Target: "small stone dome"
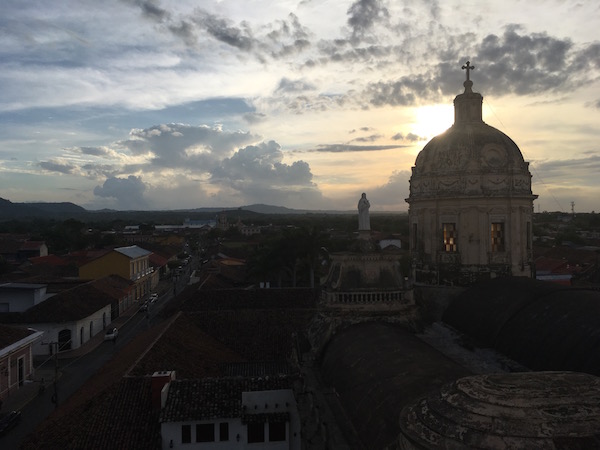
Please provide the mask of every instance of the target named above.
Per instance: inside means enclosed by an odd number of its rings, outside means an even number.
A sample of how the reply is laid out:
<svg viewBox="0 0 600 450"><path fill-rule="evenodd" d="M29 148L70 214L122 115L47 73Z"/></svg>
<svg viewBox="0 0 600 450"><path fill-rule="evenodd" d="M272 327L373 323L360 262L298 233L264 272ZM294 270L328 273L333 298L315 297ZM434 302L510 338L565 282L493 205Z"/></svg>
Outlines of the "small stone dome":
<svg viewBox="0 0 600 450"><path fill-rule="evenodd" d="M472 92L472 81L468 79L464 82L465 92L454 99L455 113L455 124L445 132L433 138L417 156L410 181L410 199L437 197L494 196L532 195L531 188L531 174L520 150L513 140L499 130L484 123L482 119L482 94Z"/></svg>
<svg viewBox="0 0 600 450"><path fill-rule="evenodd" d="M449 448L453 449L466 448L491 449L507 448L516 449L564 449L597 448L600 443L600 378L588 374L572 372L527 372L478 375L462 378L441 388L439 392L432 393L402 410L400 420L401 431L397 447L405 449Z"/></svg>

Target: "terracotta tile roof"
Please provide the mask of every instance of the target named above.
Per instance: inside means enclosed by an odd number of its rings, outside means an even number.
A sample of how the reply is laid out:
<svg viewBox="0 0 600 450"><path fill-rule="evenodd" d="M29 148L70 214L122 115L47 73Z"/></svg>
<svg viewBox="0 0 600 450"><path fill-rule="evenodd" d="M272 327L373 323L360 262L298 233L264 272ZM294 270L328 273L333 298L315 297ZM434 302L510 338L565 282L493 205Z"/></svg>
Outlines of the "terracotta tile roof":
<svg viewBox="0 0 600 450"><path fill-rule="evenodd" d="M78 266L84 265L91 261L101 257L112 251L112 249L95 249L91 250L82 250L69 253L63 257L74 263Z"/></svg>
<svg viewBox="0 0 600 450"><path fill-rule="evenodd" d="M122 298L127 295L130 290L134 288L135 282L128 280L117 275L109 275L109 276L90 282L94 287L109 295L114 299L118 299Z"/></svg>
<svg viewBox="0 0 600 450"><path fill-rule="evenodd" d="M319 296L318 290L309 288L305 289L222 289L208 290L202 289L192 298L188 299L182 307L183 311L217 310L242 309L279 309L283 308L287 309L291 308L312 309L316 307Z"/></svg>
<svg viewBox="0 0 600 450"><path fill-rule="evenodd" d="M293 352L297 343L293 335L302 335L307 328L314 314L311 310L288 310L284 309L272 310L247 310L209 311L189 315L199 329L216 339L248 361L286 361Z"/></svg>
<svg viewBox="0 0 600 450"><path fill-rule="evenodd" d="M148 375L158 371L174 370L179 378L196 378L221 376L223 365L227 363L245 361L243 357L237 354L213 337L203 332L190 318L180 314L158 340L152 344L152 348L140 359L132 369L129 374L139 376Z"/></svg>
<svg viewBox="0 0 600 450"><path fill-rule="evenodd" d="M28 260L34 265L41 264L45 264L57 266L62 266L72 264L68 260L59 256L52 254L45 256L32 257Z"/></svg>
<svg viewBox="0 0 600 450"><path fill-rule="evenodd" d="M37 331L24 328L20 328L6 325L0 324L0 349L4 348L19 341L20 340L36 332Z"/></svg>
<svg viewBox="0 0 600 450"><path fill-rule="evenodd" d="M118 449L161 449L161 444L158 411L153 410L151 399L151 377L124 377L97 396L84 403L68 414L47 422L45 427L33 434L31 438L22 445L21 449L78 449L95 450Z"/></svg>
<svg viewBox="0 0 600 450"><path fill-rule="evenodd" d="M244 378L210 378L190 380L175 380L170 383L167 401L160 415L160 422L175 422L195 420L206 420L222 418L234 418L241 417L244 412L242 405L242 392L287 389L291 389L292 383L290 377Z"/></svg>
<svg viewBox="0 0 600 450"><path fill-rule="evenodd" d="M27 241L23 242L20 249L23 250L38 250L42 245L46 245L44 241Z"/></svg>

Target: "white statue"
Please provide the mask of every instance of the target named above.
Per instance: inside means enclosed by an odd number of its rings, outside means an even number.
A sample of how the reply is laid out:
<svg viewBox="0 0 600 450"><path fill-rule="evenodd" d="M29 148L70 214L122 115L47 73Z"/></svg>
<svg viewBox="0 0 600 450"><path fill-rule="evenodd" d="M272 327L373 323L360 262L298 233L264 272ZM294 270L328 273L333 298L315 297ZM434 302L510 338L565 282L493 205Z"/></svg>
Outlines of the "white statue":
<svg viewBox="0 0 600 450"><path fill-rule="evenodd" d="M366 193L362 193L362 195L358 203L358 209L359 231L364 230L370 230L370 222L369 213L370 203L366 197Z"/></svg>

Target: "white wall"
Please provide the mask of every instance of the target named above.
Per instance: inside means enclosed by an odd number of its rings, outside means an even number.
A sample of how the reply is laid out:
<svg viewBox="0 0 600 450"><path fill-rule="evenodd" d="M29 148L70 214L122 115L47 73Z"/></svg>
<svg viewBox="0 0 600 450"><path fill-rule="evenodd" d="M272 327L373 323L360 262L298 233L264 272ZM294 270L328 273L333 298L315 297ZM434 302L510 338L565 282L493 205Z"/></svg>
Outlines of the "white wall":
<svg viewBox="0 0 600 450"><path fill-rule="evenodd" d="M110 317L111 307L108 305L89 316L81 320L62 323L38 323L26 325L32 328L44 332L42 339L34 344L32 348L34 356L45 355L51 355L51 350L48 344L54 342L58 342L58 335L61 330L68 329L71 331L71 350L81 347L80 336L80 328L84 328L84 344L90 340L89 328L90 322L93 322L93 337L100 333L103 335L110 324ZM105 315L106 321L106 327L103 329L103 314Z"/></svg>
<svg viewBox="0 0 600 450"><path fill-rule="evenodd" d="M218 419L210 421L167 422L161 424L162 448L166 450L171 448L178 449L197 449L208 450L241 449L295 450L301 450L300 419L295 399L292 390L274 390L270 391L255 391L242 393L242 405L246 406L246 413L251 415L254 411L258 413L289 412L290 418L286 431L287 441L268 442L268 423L265 424L265 442L248 444L247 433L247 426L241 422L241 418ZM215 442L196 443L196 424L215 423ZM229 423L229 440L225 442L219 442L219 425L222 421ZM181 443L182 425L191 425L191 443Z"/></svg>
<svg viewBox="0 0 600 450"><path fill-rule="evenodd" d="M2 312L23 312L41 302L47 298L46 291L47 286L33 287L38 285L34 285L31 287L11 287L12 283L8 283L3 286L0 286L0 304L8 305L8 310ZM7 309L5 305L3 309ZM23 286L21 283L19 286Z"/></svg>

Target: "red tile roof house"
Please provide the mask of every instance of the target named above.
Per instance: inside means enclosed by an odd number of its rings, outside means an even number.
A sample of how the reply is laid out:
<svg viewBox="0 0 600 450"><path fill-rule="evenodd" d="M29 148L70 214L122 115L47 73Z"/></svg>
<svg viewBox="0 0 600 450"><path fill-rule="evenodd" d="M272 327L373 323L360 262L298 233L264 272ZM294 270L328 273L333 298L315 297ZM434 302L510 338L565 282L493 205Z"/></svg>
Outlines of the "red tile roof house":
<svg viewBox="0 0 600 450"><path fill-rule="evenodd" d="M6 313L0 314L0 322L18 324L25 327L29 326L44 332L43 339L35 344L32 348L33 355L46 355L53 354L57 345L59 351L65 351L78 349L99 333L103 332L111 323L113 316L112 312L118 309L118 305L127 292L117 284L112 276L103 279L83 284L71 289L63 291L21 313Z"/></svg>
<svg viewBox="0 0 600 450"><path fill-rule="evenodd" d="M40 340L43 333L32 329L21 328L4 325L0 325L0 399L5 399L23 386L26 380L33 378L32 347L34 343Z"/></svg>

